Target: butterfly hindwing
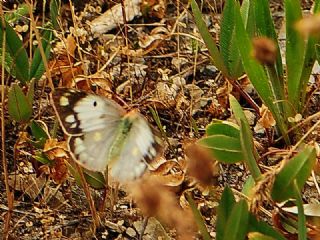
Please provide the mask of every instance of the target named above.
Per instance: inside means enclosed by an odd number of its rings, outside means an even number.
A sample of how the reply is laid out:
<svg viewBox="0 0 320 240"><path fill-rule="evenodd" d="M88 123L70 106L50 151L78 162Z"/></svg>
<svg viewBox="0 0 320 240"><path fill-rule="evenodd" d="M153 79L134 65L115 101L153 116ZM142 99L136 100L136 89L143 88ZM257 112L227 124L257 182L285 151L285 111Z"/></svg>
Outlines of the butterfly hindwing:
<svg viewBox="0 0 320 240"><path fill-rule="evenodd" d="M75 160L79 162L85 168L96 171L104 172L108 164L111 169L111 175L115 178L121 181L132 180L142 175L150 162L157 156L161 147L161 139L153 131L146 120L140 114L135 111L126 114L123 108L113 101L96 95L76 90L64 88L58 88L51 96L54 108L64 132L68 135L68 143L71 154Z"/></svg>
<svg viewBox="0 0 320 240"><path fill-rule="evenodd" d="M128 118L131 123L131 127L121 152L115 164L111 165L111 175L123 182L126 179L134 179L140 177L144 172L148 166L159 154L161 148L161 139L158 135L153 132L148 123L139 113L135 112L131 112L126 115L125 118Z"/></svg>

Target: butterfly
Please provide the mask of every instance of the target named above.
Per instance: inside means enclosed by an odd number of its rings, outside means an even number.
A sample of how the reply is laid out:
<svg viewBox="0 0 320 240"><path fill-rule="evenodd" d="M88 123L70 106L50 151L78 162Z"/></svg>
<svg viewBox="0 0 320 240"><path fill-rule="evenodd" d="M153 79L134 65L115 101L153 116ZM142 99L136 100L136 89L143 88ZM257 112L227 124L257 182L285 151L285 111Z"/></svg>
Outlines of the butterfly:
<svg viewBox="0 0 320 240"><path fill-rule="evenodd" d="M144 117L135 110L127 113L121 106L112 100L96 95L73 89L65 88L57 88L51 95L52 104L64 132L68 137L68 147L72 157L81 165L85 168L94 171L104 172L109 167L111 176L121 182L131 181L141 176L150 165L160 154L162 147L162 141L160 136L148 123Z"/></svg>

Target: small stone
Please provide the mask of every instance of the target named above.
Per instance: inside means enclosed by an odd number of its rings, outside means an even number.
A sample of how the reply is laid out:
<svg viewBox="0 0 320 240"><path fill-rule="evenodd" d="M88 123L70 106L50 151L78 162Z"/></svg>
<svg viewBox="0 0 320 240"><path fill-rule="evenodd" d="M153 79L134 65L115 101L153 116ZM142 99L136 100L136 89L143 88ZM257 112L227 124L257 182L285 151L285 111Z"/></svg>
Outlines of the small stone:
<svg viewBox="0 0 320 240"><path fill-rule="evenodd" d="M214 238L216 237L216 232L210 232L210 236Z"/></svg>
<svg viewBox="0 0 320 240"><path fill-rule="evenodd" d="M124 224L124 220L119 220L117 223L117 225L122 226Z"/></svg>
<svg viewBox="0 0 320 240"><path fill-rule="evenodd" d="M128 229L127 227L126 234L133 238L134 237L136 236L136 232L133 228L129 227Z"/></svg>
<svg viewBox="0 0 320 240"><path fill-rule="evenodd" d="M143 221L137 221L133 223L134 228L139 232L141 232L143 227Z"/></svg>

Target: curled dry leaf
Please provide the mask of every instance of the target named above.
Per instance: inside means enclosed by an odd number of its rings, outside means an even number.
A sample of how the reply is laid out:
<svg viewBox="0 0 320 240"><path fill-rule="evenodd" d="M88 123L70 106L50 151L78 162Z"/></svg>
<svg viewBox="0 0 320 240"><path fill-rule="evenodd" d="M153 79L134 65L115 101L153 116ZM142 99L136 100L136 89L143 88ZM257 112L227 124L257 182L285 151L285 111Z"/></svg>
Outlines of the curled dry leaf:
<svg viewBox="0 0 320 240"><path fill-rule="evenodd" d="M144 49L150 48L154 49L158 44L155 44L156 40L158 42L163 40L166 39L169 33L169 31L164 27L156 27L151 31L149 35L144 33L140 33L139 38L139 46Z"/></svg>
<svg viewBox="0 0 320 240"><path fill-rule="evenodd" d="M177 200L174 194L171 192L156 179L151 177L143 179L130 187L131 193L137 204L142 211L146 216L154 216L158 218L170 226L175 228L182 239L192 239L195 224L193 218L192 214L190 210L184 210L180 208Z"/></svg>
<svg viewBox="0 0 320 240"><path fill-rule="evenodd" d="M226 82L222 85L224 86L219 87L216 92L217 98L217 99L219 106L217 107L227 109L229 105L229 101L228 96L231 92L232 90L232 86L228 81L224 81Z"/></svg>
<svg viewBox="0 0 320 240"><path fill-rule="evenodd" d="M156 99L155 103L157 108L162 109L166 109L171 108L175 106L178 111L180 111L184 104L188 107L190 103L186 100L184 94L181 93L181 88L186 84L186 80L184 78L180 77L173 77L170 81L168 75L170 70L166 71L167 70L164 71L159 69L159 73L162 74L162 80L166 82L163 82L158 82L158 83L156 87ZM167 82L171 82L173 83L169 86Z"/></svg>
<svg viewBox="0 0 320 240"><path fill-rule="evenodd" d="M141 10L144 15L148 15L151 17L156 17L161 19L165 16L167 3L166 4L166 0L143 0L141 6Z"/></svg>
<svg viewBox="0 0 320 240"><path fill-rule="evenodd" d="M97 72L89 76L79 76L73 81L77 84L77 89L88 91L92 91L90 86L96 86L99 93L98 95L102 95L108 98L111 98L112 86L111 75L105 72Z"/></svg>
<svg viewBox="0 0 320 240"><path fill-rule="evenodd" d="M157 108L162 109L167 109L172 107L176 105L175 104L176 91L170 88L167 84L163 82L159 82L156 87L156 99L158 99L154 102Z"/></svg>
<svg viewBox="0 0 320 240"><path fill-rule="evenodd" d="M124 24L124 20L123 16L122 7L120 3L113 6L113 7L109 9L100 16L93 20L90 24L92 33L95 34L102 34L107 32L117 27L121 24ZM128 22L132 20L137 16L141 16L142 15L140 7L142 0L125 0L124 3L124 10L126 14L126 22Z"/></svg>
<svg viewBox="0 0 320 240"><path fill-rule="evenodd" d="M54 160L56 157L67 158L68 156L67 150L67 146L66 142L59 142L55 139L48 139L45 144L44 147L43 151L47 156L50 160Z"/></svg>
<svg viewBox="0 0 320 240"><path fill-rule="evenodd" d="M168 160L163 163L154 170L152 172L152 176L156 178L162 184L166 186L170 186L172 187L176 186L180 186L184 180L185 176L184 172L179 163L173 160Z"/></svg>
<svg viewBox="0 0 320 240"><path fill-rule="evenodd" d="M261 105L263 106L259 109L260 111L261 118L258 121L258 122L262 127L266 128L270 128L274 126L275 126L276 123L272 115L272 114L268 108L264 105Z"/></svg>
<svg viewBox="0 0 320 240"><path fill-rule="evenodd" d="M51 172L50 177L58 184L59 184L63 182L67 179L68 175L68 169L66 164L64 158L56 158L53 167L51 168Z"/></svg>
<svg viewBox="0 0 320 240"><path fill-rule="evenodd" d="M56 48L54 49L57 55L54 59L49 62L49 67L52 76L61 76L59 86L68 87L75 87L75 81L73 80L78 74L83 74L83 70L81 65L74 64L74 57L76 46L76 42L72 35L70 35L65 39L58 43Z"/></svg>
<svg viewBox="0 0 320 240"><path fill-rule="evenodd" d="M188 91L189 89L189 93L192 100L192 104L193 114L200 110L201 108L201 103L202 97L204 93L204 91L199 87L193 84L188 84L184 86Z"/></svg>
<svg viewBox="0 0 320 240"><path fill-rule="evenodd" d="M68 174L68 169L66 165L65 161L69 159L69 154L68 156L66 142L59 142L55 139L48 139L45 144L44 149L43 151L50 160L54 161L54 163L50 170L50 176L57 184L61 183L67 178Z"/></svg>

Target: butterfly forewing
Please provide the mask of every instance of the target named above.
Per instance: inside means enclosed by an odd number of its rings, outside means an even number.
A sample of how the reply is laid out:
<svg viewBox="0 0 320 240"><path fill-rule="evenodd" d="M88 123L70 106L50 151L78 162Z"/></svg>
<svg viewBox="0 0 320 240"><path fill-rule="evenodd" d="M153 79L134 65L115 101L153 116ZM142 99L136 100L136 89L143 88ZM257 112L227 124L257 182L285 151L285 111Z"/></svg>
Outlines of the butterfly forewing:
<svg viewBox="0 0 320 240"><path fill-rule="evenodd" d="M69 136L68 142L70 151L74 159L79 162L82 166L91 170L104 172L109 164L112 176L121 181L125 181L134 179L142 175L148 165L158 154L161 147L161 138L155 135L146 120L137 112L126 113L118 104L111 100L95 95L76 90L63 88L58 88L51 96L54 108L65 133Z"/></svg>
<svg viewBox="0 0 320 240"><path fill-rule="evenodd" d="M72 135L77 134L82 134L86 132L90 132L106 128L110 124L119 121L126 112L117 104L114 101L103 98L92 94L88 94L84 92L71 89L63 88L58 88L52 95L53 105L61 124L64 129L66 134Z"/></svg>

